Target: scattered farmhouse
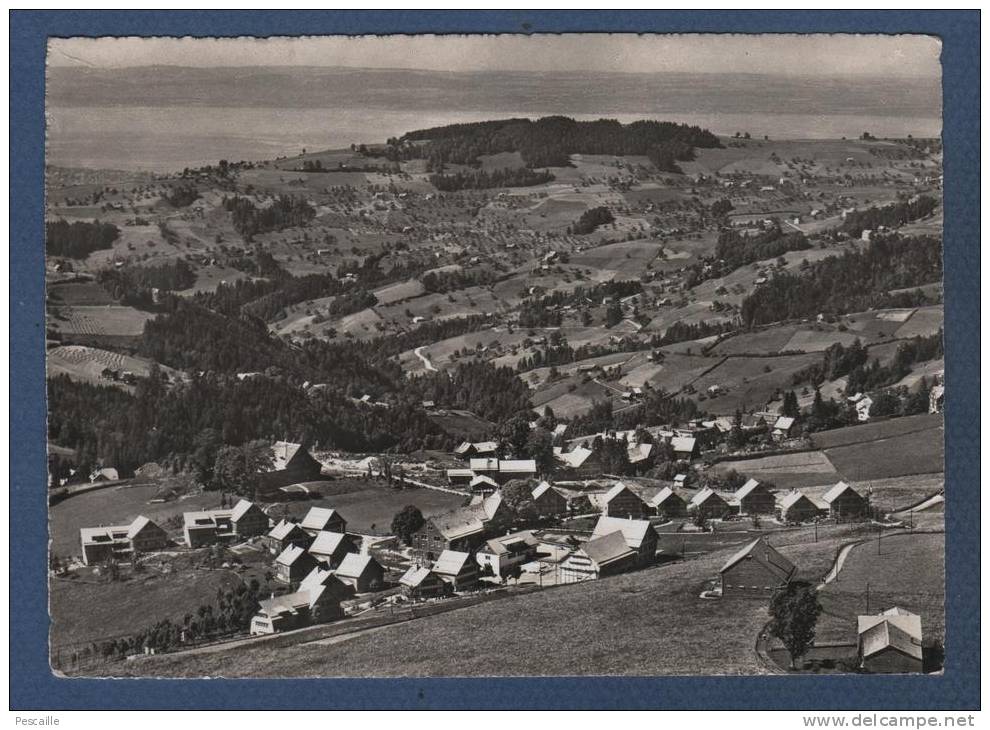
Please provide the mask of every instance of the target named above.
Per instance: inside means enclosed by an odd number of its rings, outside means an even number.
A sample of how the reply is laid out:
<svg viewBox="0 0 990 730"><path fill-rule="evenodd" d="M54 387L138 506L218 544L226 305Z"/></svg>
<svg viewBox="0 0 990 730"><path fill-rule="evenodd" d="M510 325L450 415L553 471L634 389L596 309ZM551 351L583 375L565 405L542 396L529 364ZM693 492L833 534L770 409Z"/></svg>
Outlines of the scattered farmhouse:
<svg viewBox="0 0 990 730"><path fill-rule="evenodd" d="M780 416L775 421L772 432L772 436L775 440L779 441L787 439L791 437L795 427L796 419L792 417L784 416Z"/></svg>
<svg viewBox="0 0 990 730"><path fill-rule="evenodd" d="M262 537L261 542L265 549L272 555L277 555L290 545L296 545L304 548L308 548L313 539L298 523L282 520L268 533Z"/></svg>
<svg viewBox="0 0 990 730"><path fill-rule="evenodd" d="M822 499L828 507L830 517L839 518L860 517L865 515L868 511L868 501L846 483L841 481L823 495Z"/></svg>
<svg viewBox="0 0 990 730"><path fill-rule="evenodd" d="M621 519L602 515L597 522L592 535L593 539L617 532L621 534L627 545L630 549L636 552L636 565L641 566L650 564L654 561L659 537L652 525L648 520Z"/></svg>
<svg viewBox="0 0 990 730"><path fill-rule="evenodd" d="M858 616L858 655L861 667L864 671L874 673L920 673L923 668L922 629L920 616L900 608L895 607L874 615Z"/></svg>
<svg viewBox="0 0 990 730"><path fill-rule="evenodd" d="M104 562L112 558L118 561L129 561L134 555L163 548L168 544L168 537L165 531L147 517L140 516L127 525L103 527L81 528L80 533L83 564L88 565Z"/></svg>
<svg viewBox="0 0 990 730"><path fill-rule="evenodd" d="M454 591L461 591L474 587L478 581L479 573L479 566L470 553L450 550L444 550L433 565L432 571L444 581L449 584Z"/></svg>
<svg viewBox="0 0 990 730"><path fill-rule="evenodd" d="M384 586L385 571L382 565L369 554L347 553L334 572L335 576L342 582L353 589L355 593L362 593L379 590Z"/></svg>
<svg viewBox="0 0 990 730"><path fill-rule="evenodd" d="M782 496L776 507L778 519L784 522L797 523L806 522L814 519L819 515L820 511L817 505L800 491L795 489Z"/></svg>
<svg viewBox="0 0 990 730"><path fill-rule="evenodd" d="M706 487L693 496L688 505L688 510L702 516L706 519L717 518L722 518L728 515L732 510L731 506L713 490Z"/></svg>
<svg viewBox="0 0 990 730"><path fill-rule="evenodd" d="M265 533L269 526L269 519L266 513L253 503L242 499L231 509L210 510L184 513L184 533L186 544L192 549L219 542L225 543L248 539Z"/></svg>
<svg viewBox="0 0 990 730"><path fill-rule="evenodd" d="M319 567L317 560L302 547L294 545L290 545L277 556L275 563L275 578L281 582L288 584L298 583L315 568Z"/></svg>
<svg viewBox="0 0 990 730"><path fill-rule="evenodd" d="M299 444L282 441L278 441L272 445L272 468L260 475L259 493L266 495L276 492L279 488L298 483L319 480L323 466L314 459L307 449Z"/></svg>
<svg viewBox="0 0 990 730"><path fill-rule="evenodd" d="M308 549L309 554L327 568L334 569L339 565L349 553L357 553L358 549L351 538L343 533L327 531L320 531L316 535Z"/></svg>
<svg viewBox="0 0 990 730"><path fill-rule="evenodd" d="M301 528L315 538L319 532L327 531L330 532L346 533L346 520L337 510L330 508L311 507L301 522Z"/></svg>
<svg viewBox="0 0 990 730"><path fill-rule="evenodd" d="M729 559L720 571L720 579L723 597L746 596L766 597L774 591L790 582L796 571L796 566L767 543L766 537L760 537L747 545Z"/></svg>
<svg viewBox="0 0 990 730"><path fill-rule="evenodd" d="M671 487L664 487L647 502L647 506L651 508L657 516L664 517L669 520L684 517L687 513L687 505L683 498L676 493Z"/></svg>
<svg viewBox="0 0 990 730"><path fill-rule="evenodd" d="M732 502L738 505L740 514L773 514L776 506L776 500L773 494L760 482L754 479L749 479L733 496Z"/></svg>
<svg viewBox="0 0 990 730"><path fill-rule="evenodd" d="M413 566L401 577L399 582L404 595L411 599L420 599L440 597L450 592L450 586L431 570L420 566Z"/></svg>
<svg viewBox="0 0 990 730"><path fill-rule="evenodd" d="M250 634L270 634L333 620L344 616L340 602L350 597L351 590L329 571L314 568L301 582L299 588L296 592L261 600L259 612L252 618Z"/></svg>

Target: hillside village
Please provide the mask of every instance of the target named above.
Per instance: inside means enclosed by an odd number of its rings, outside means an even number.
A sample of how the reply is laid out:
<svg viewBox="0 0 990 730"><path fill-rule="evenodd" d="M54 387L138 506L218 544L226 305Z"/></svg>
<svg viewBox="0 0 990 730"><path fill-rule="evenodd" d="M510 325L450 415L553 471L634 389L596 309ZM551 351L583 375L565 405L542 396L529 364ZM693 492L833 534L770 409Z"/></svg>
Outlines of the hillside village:
<svg viewBox="0 0 990 730"><path fill-rule="evenodd" d="M53 666L65 674L263 676L266 662L289 662L298 674L486 674L475 652L487 630L510 648L507 614L537 636L495 672L589 673L578 656L547 658L553 636L588 637L618 603L636 601L657 632L605 673L937 672L944 639L944 379L940 142L920 139L774 140L753 131L722 138L695 127L551 120L412 131L400 139L265 161L230 161L168 174L48 169L47 281ZM768 628L774 595L809 585L824 606L815 643L795 663ZM389 657L397 636L424 650L418 659Z"/></svg>

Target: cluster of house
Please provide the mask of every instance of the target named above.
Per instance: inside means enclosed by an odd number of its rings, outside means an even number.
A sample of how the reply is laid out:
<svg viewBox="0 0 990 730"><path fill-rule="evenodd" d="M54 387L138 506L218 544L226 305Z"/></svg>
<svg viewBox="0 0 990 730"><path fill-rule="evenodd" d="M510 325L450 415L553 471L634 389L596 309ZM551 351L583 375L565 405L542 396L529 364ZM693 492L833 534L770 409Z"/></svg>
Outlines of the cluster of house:
<svg viewBox="0 0 990 730"><path fill-rule="evenodd" d="M167 546L169 539L166 531L145 516L139 516L130 523L125 525L80 528L82 559L85 565L101 564L111 560L121 562L129 562L138 554L162 549Z"/></svg>
<svg viewBox="0 0 990 730"><path fill-rule="evenodd" d="M869 513L869 501L846 483L840 481L821 496L820 502L812 499L799 490L794 489L777 494L755 479L751 479L730 496L724 497L707 487L694 494L686 504L675 494L666 495L663 506L657 505L658 515L661 511L669 518L681 517L689 511L702 516L706 519L718 519L737 514L758 515L774 515L782 522L798 523L810 521L820 517L843 519L862 517Z"/></svg>

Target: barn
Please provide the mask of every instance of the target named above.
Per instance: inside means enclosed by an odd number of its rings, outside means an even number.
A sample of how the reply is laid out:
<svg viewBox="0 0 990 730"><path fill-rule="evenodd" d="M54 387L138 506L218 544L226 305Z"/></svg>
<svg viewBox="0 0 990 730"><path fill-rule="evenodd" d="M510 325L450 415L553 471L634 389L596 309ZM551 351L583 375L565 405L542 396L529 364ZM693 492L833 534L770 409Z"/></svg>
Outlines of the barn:
<svg viewBox="0 0 990 730"><path fill-rule="evenodd" d="M876 615L858 616L858 653L861 669L871 673L919 673L923 671L922 627L920 616L900 608L894 607Z"/></svg>
<svg viewBox="0 0 990 730"><path fill-rule="evenodd" d="M584 543L576 550L567 555L560 563L560 578L563 583L573 583L595 579L624 572L635 567L637 562L637 552L629 547L621 532L616 531L593 539Z"/></svg>
<svg viewBox="0 0 990 730"><path fill-rule="evenodd" d="M720 578L723 598L738 597L755 597L766 598L776 590L790 582L797 570L795 565L777 551L761 536L744 547L730 558L720 571Z"/></svg>
<svg viewBox="0 0 990 730"><path fill-rule="evenodd" d="M308 550L309 554L327 568L333 569L340 565L346 556L351 553L357 553L358 549L352 538L343 533L324 531L317 533Z"/></svg>
<svg viewBox="0 0 990 730"><path fill-rule="evenodd" d="M773 514L776 506L776 500L773 494L760 482L754 479L750 479L733 495L733 502L738 503L740 514Z"/></svg>
<svg viewBox="0 0 990 730"><path fill-rule="evenodd" d="M869 508L868 501L845 482L840 481L823 495L822 499L828 507L830 517L838 519L863 517L867 515Z"/></svg>
<svg viewBox="0 0 990 730"><path fill-rule="evenodd" d="M403 593L406 597L413 599L434 598L449 594L451 587L431 570L420 566L413 566L401 577L399 582Z"/></svg>
<svg viewBox="0 0 990 730"><path fill-rule="evenodd" d="M654 561L659 538L651 523L647 520L624 519L602 516L597 522L591 537L598 538L616 532L622 535L628 547L637 553L636 563L641 566L650 564Z"/></svg>
<svg viewBox="0 0 990 730"><path fill-rule="evenodd" d="M723 518L729 514L732 510L731 506L721 497L711 489L706 487L695 494L688 505L688 510L702 516L706 519L719 518Z"/></svg>
<svg viewBox="0 0 990 730"><path fill-rule="evenodd" d="M647 502L648 506L653 509L656 515L668 520L682 518L687 515L687 505L684 499L677 494L671 487L664 487Z"/></svg>
<svg viewBox="0 0 990 730"><path fill-rule="evenodd" d="M610 517L641 518L645 516L648 510L647 505L641 497L621 482L617 482L604 496L602 500L604 514Z"/></svg>
<svg viewBox="0 0 990 730"><path fill-rule="evenodd" d="M811 521L820 515L819 507L799 490L792 490L783 496L777 504L777 516L782 522L798 523Z"/></svg>
<svg viewBox="0 0 990 730"><path fill-rule="evenodd" d="M476 561L472 560L470 553L450 550L444 550L440 555L431 570L444 581L449 584L454 591L462 591L474 587L477 583L479 575L479 567Z"/></svg>
<svg viewBox="0 0 990 730"><path fill-rule="evenodd" d="M367 554L347 553L334 572L335 576L346 585L350 586L357 593L379 590L383 589L385 571L382 565L373 557Z"/></svg>
<svg viewBox="0 0 990 730"><path fill-rule="evenodd" d="M566 513L568 508L568 503L567 498L550 484L544 481L539 484L532 492L532 505L537 515L541 517L548 517L561 515Z"/></svg>

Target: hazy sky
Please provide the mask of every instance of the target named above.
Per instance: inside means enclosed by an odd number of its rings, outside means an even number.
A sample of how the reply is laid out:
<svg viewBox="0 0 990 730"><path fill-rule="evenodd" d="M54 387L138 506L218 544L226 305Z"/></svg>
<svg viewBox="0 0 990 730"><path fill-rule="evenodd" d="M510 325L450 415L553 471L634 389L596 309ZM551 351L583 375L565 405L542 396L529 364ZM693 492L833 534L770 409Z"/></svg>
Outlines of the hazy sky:
<svg viewBox="0 0 990 730"><path fill-rule="evenodd" d="M60 66L116 67L154 65L202 66L249 66L290 65L421 69L451 71L503 70L520 71L728 72L826 76L859 75L938 77L940 73L940 40L931 36L837 35L732 35L536 34L524 35L391 36L203 39L191 38L89 38L51 39L49 47L49 63Z"/></svg>

